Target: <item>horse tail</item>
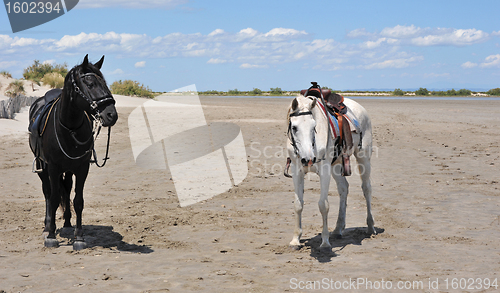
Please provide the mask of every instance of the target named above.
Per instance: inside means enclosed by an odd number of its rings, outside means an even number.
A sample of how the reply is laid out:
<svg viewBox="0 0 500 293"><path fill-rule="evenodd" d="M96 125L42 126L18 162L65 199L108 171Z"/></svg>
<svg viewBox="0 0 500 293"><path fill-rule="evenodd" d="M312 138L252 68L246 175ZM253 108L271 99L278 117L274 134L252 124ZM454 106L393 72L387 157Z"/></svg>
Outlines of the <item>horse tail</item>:
<svg viewBox="0 0 500 293"><path fill-rule="evenodd" d="M70 195L72 187L73 184L72 179L73 174L71 172L67 172L61 176L61 184L62 188L60 205L63 211L63 212L70 211Z"/></svg>

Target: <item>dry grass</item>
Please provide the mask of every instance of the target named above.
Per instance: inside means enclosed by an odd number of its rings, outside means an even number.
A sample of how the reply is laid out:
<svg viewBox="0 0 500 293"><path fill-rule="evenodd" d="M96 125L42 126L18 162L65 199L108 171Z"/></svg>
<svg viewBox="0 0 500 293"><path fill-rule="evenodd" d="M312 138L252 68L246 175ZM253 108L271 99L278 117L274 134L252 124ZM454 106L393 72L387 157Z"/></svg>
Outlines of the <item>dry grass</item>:
<svg viewBox="0 0 500 293"><path fill-rule="evenodd" d="M56 72L52 72L44 75L44 77L40 80L44 83L43 84L50 86L52 88L62 88L64 84L64 78L60 73Z"/></svg>

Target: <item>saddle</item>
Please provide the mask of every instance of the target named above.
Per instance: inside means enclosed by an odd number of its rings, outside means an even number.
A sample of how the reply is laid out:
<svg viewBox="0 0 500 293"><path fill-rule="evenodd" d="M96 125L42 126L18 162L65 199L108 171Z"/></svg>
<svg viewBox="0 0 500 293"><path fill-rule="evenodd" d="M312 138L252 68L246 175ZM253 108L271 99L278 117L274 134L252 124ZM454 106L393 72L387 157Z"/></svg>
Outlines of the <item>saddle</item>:
<svg viewBox="0 0 500 293"><path fill-rule="evenodd" d="M29 124L28 128L29 134L29 141L30 147L35 157L33 164L33 172L41 172L43 168L43 163L45 160L41 151L42 147L42 136L48 121L48 119L53 108L62 92L62 89L54 89L47 92L44 96L39 98L31 105L29 113Z"/></svg>
<svg viewBox="0 0 500 293"><path fill-rule="evenodd" d="M316 97L324 102L326 110L337 119L339 126L339 136L335 144L336 149L335 153L336 155L333 159L332 163L337 160L338 156L342 155L343 165L343 176L350 176L351 172L349 155L347 154L347 150L352 149L353 143L351 129L349 124L349 120L345 115L347 112L347 106L343 103L344 99L343 96L332 92L328 89L323 89L315 82L311 82L312 86L306 90L301 90L301 94L305 96L312 96Z"/></svg>

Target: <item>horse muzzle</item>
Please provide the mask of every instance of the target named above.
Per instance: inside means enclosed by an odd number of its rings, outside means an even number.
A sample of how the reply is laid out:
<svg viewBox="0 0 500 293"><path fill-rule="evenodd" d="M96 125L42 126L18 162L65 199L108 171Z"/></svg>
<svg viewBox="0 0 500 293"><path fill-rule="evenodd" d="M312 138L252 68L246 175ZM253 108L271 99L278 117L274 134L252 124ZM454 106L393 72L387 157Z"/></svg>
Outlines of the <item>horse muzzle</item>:
<svg viewBox="0 0 500 293"><path fill-rule="evenodd" d="M116 122L118 118L118 115L114 104L108 104L99 114L99 118L101 119L103 127L109 127L113 126Z"/></svg>
<svg viewBox="0 0 500 293"><path fill-rule="evenodd" d="M305 159L307 158L303 158L302 157L301 162L304 167L311 167L316 161L316 157L311 157L313 158Z"/></svg>

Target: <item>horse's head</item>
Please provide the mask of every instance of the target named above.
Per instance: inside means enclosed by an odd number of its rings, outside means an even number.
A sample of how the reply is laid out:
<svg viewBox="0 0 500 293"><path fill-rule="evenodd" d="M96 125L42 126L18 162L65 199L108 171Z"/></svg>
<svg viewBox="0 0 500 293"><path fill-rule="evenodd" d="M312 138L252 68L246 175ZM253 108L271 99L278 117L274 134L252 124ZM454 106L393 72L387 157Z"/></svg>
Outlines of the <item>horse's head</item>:
<svg viewBox="0 0 500 293"><path fill-rule="evenodd" d="M316 105L316 98L310 97L299 96L294 99L288 112L288 135L294 152L299 158L304 166L310 166L316 162L316 147L315 142L316 130L316 122L313 114L313 110Z"/></svg>
<svg viewBox="0 0 500 293"><path fill-rule="evenodd" d="M116 123L118 116L115 106L115 101L100 70L104 60L104 56L95 64L90 63L88 59L88 55L86 55L82 64L76 66L68 72L65 81L65 88L71 89L70 94L78 108L82 109L95 118L101 120L103 126L112 126Z"/></svg>

